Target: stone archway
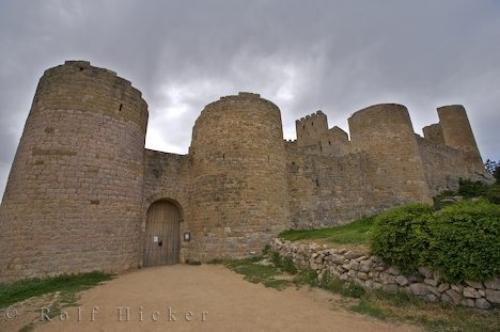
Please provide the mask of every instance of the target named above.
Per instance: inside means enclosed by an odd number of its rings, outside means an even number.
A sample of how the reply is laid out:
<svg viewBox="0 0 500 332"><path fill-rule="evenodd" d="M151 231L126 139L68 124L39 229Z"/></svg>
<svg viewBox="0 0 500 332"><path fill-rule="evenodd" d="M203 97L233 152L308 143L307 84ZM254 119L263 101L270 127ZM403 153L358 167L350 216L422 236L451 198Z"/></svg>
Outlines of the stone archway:
<svg viewBox="0 0 500 332"><path fill-rule="evenodd" d="M144 242L143 266L173 265L179 262L180 244L180 232L181 210L173 203L166 200L162 200L152 203L147 212Z"/></svg>

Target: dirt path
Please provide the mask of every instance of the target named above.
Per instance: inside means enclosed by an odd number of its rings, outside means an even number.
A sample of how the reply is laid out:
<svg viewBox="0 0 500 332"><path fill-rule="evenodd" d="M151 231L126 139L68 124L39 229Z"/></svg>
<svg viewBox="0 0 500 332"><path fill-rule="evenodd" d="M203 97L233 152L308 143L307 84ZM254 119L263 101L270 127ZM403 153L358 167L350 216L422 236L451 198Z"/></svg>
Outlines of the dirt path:
<svg viewBox="0 0 500 332"><path fill-rule="evenodd" d="M208 265L196 266L177 265L167 267L149 268L125 274L103 285L84 292L79 302L81 309L81 321L77 322L77 308L65 308L69 318L65 322L55 318L50 322L36 325L35 331L135 331L140 329L146 331L288 331L419 331L415 327L391 324L341 310L332 310L332 295L323 291L303 288L299 290L290 287L283 291L279 291L245 281L241 276L221 266ZM129 307L129 320L126 322L126 309L122 309L122 321L119 320L118 307ZM96 307L93 322L91 319L92 307ZM142 305L143 321L140 321L140 309ZM169 306L173 311L173 317L169 318Z"/></svg>

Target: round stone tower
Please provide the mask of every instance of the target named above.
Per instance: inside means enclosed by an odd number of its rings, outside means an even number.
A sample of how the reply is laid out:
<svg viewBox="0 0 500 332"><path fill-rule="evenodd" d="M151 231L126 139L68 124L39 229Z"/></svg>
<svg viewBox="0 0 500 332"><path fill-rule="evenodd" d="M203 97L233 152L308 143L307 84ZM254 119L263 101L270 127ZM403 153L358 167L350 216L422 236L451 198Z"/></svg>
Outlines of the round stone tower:
<svg viewBox="0 0 500 332"><path fill-rule="evenodd" d="M445 144L449 146L464 152L466 162L469 170L480 174L484 174L484 165L469 122L465 108L461 105L450 105L439 107L437 110L440 122L439 123L444 141Z"/></svg>
<svg viewBox="0 0 500 332"><path fill-rule="evenodd" d="M47 70L40 80L11 171L0 210L0 280L9 280L64 272L69 273L95 270L118 271L137 266L140 258L140 229L142 218L143 159L145 135L148 115L147 106L139 91L131 86L130 82L119 77L112 71L91 66L89 62L79 61L68 61L64 64Z"/></svg>
<svg viewBox="0 0 500 332"><path fill-rule="evenodd" d="M408 112L405 106L397 104L380 104L365 108L353 114L348 120L352 143L355 149L362 151L368 156L370 162L366 165L367 169L367 174L373 186L373 197L374 205L380 208L384 208L409 202L432 202L430 194L425 178L423 166L416 138Z"/></svg>
<svg viewBox="0 0 500 332"><path fill-rule="evenodd" d="M285 153L280 110L277 106L255 94L242 93L238 95L223 97L220 100L207 105L195 123L190 150L191 165L190 214L189 218L192 235L191 259L205 261L228 256L241 257L260 252L271 237L286 227L287 217L286 181L285 174Z"/></svg>

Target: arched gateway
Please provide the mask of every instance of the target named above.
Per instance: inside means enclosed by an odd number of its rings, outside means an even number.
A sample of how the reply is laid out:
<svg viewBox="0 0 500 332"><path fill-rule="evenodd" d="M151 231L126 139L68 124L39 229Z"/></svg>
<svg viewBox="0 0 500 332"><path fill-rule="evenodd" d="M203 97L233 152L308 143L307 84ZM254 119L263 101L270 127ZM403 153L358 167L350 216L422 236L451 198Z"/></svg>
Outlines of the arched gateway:
<svg viewBox="0 0 500 332"><path fill-rule="evenodd" d="M177 206L168 201L157 201L150 206L147 213L145 234L144 241L144 251L143 266L170 265L178 263L179 259L180 238L179 223L181 219L180 212Z"/></svg>

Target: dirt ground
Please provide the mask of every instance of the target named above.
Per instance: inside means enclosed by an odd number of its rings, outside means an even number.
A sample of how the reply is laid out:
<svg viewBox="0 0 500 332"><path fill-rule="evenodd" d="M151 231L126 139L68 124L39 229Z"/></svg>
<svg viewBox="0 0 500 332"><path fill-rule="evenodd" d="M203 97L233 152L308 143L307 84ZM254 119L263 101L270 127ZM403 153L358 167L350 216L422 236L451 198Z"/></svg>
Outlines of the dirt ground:
<svg viewBox="0 0 500 332"><path fill-rule="evenodd" d="M177 265L143 269L122 275L102 285L83 292L79 301L79 309L75 307L64 308L62 315L54 318L49 322L38 322L34 325L35 331L193 331L355 331L420 331L417 327L380 321L340 309L335 303L340 299L327 292L317 289L302 288L297 290L293 286L281 291L244 281L242 276L217 265L190 266L186 265ZM10 322L7 330L17 330L26 323L26 318L21 326L16 327L15 321Z"/></svg>

